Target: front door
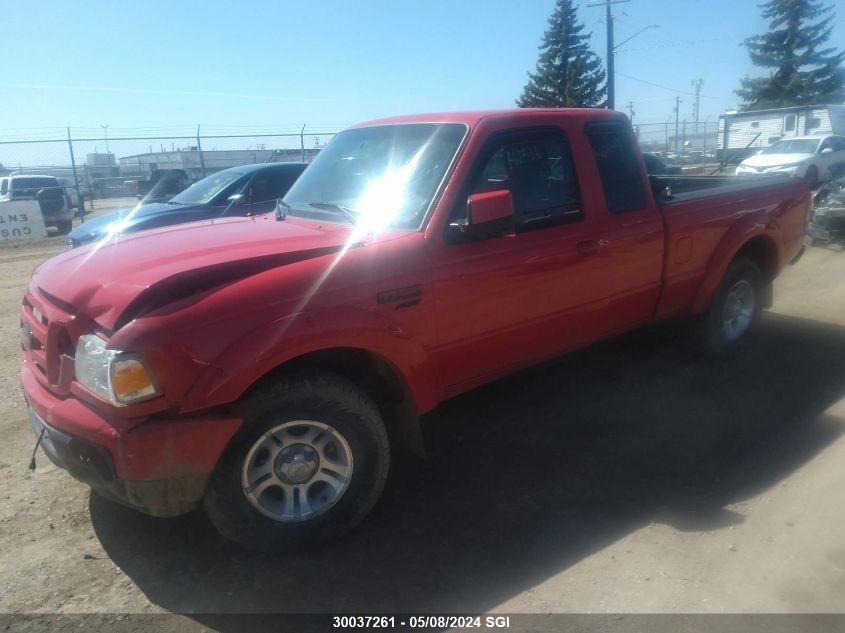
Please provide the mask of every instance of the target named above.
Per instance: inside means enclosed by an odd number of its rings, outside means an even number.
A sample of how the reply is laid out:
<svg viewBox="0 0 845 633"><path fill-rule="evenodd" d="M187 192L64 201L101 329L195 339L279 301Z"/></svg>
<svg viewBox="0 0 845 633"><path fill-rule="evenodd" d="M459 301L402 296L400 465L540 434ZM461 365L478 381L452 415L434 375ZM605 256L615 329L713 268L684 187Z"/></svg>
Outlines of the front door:
<svg viewBox="0 0 845 633"><path fill-rule="evenodd" d="M539 358L551 356L581 341L601 334L608 291L593 281L606 264L601 252L601 223L584 210L569 142L560 128L543 128L494 134L478 155L451 218L456 221L466 214L465 200L469 194L509 189L515 206L514 229L482 239L465 239L456 231L448 232L444 243L430 250L430 265L436 303L438 342L436 350L448 392L456 392Z"/></svg>

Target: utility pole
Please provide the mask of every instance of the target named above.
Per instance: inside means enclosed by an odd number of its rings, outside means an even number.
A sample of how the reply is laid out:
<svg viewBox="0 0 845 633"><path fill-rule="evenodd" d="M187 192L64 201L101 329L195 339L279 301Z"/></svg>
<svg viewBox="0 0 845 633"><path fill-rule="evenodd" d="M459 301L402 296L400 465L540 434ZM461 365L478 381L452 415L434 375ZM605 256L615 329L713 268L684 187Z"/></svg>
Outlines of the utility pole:
<svg viewBox="0 0 845 633"><path fill-rule="evenodd" d="M108 168L108 176L113 176L112 164L110 152L109 147L107 131L109 125L102 125L100 126L104 131L104 137L106 149L106 157Z"/></svg>
<svg viewBox="0 0 845 633"><path fill-rule="evenodd" d="M679 132L679 106L681 102L680 97L676 96L675 99L675 106L674 110L675 116L675 151L678 152Z"/></svg>
<svg viewBox="0 0 845 633"><path fill-rule="evenodd" d="M700 97L701 87L703 83L703 79L699 79L697 80L693 80L692 84L695 89L695 100L693 108L693 113L695 120L695 134L697 135L699 131L700 107Z"/></svg>
<svg viewBox="0 0 845 633"><path fill-rule="evenodd" d="M629 115L632 123L633 125L633 122L635 114L633 101L629 101L627 107L629 111Z"/></svg>
<svg viewBox="0 0 845 633"><path fill-rule="evenodd" d="M606 105L607 109L614 109L615 105L614 64L614 43L613 18L611 9L611 5L631 1L629 0L604 0L604 1L585 5L588 7L604 6L606 11L607 45L607 56L606 60L607 70L607 101Z"/></svg>
<svg viewBox="0 0 845 633"><path fill-rule="evenodd" d="M100 126L104 131L104 137L106 149L106 153L107 155L110 153L109 148L107 130L109 126L110 125L102 125Z"/></svg>

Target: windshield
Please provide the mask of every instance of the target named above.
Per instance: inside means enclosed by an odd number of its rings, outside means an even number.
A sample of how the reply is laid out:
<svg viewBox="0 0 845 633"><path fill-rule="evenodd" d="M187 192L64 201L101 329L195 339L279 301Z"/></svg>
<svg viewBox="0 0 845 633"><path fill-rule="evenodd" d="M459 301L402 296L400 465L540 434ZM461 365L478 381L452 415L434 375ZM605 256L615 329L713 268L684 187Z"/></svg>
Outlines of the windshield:
<svg viewBox="0 0 845 633"><path fill-rule="evenodd" d="M314 162L295 183L284 199L293 214L330 215L333 221L353 222L367 228L395 227L400 228L418 228L449 165L456 153L466 130L463 124L425 124L390 125L353 129L341 133L324 148Z"/></svg>
<svg viewBox="0 0 845 633"><path fill-rule="evenodd" d="M767 148L763 150L763 154L814 154L819 144L819 140L815 139L794 139L792 140L785 140L779 141Z"/></svg>
<svg viewBox="0 0 845 633"><path fill-rule="evenodd" d="M212 200L226 187L244 175L244 173L236 170L225 170L207 177L193 184L188 188L171 199L171 203L186 205L207 204Z"/></svg>

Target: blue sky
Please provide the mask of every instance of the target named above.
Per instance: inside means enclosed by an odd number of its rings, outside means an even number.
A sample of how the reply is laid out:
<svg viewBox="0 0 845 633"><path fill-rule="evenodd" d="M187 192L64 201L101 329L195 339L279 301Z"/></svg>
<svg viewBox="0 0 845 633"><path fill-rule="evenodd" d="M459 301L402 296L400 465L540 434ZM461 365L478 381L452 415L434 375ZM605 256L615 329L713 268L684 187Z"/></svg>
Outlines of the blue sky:
<svg viewBox="0 0 845 633"><path fill-rule="evenodd" d="M112 130L208 126L234 131L238 126L297 127L301 125L334 127L376 117L409 112L512 107L536 61L539 42L554 4L554 0L336 0L244 0L240 3L190 0L73 3L51 1L3 2L1 53L5 61L0 88L0 136L10 139L70 126L94 131L107 124ZM755 0L635 0L615 6L617 43L649 24L660 25L639 35L617 52L617 110L633 100L637 122L662 122L672 116L674 95L681 94L681 118L692 118L691 80L703 78L701 118L715 121L721 111L736 105L735 89L742 74L755 72L740 41L766 29ZM579 17L593 33L594 50L604 58L605 41L603 11L580 2ZM845 45L845 6L838 12L833 44Z"/></svg>

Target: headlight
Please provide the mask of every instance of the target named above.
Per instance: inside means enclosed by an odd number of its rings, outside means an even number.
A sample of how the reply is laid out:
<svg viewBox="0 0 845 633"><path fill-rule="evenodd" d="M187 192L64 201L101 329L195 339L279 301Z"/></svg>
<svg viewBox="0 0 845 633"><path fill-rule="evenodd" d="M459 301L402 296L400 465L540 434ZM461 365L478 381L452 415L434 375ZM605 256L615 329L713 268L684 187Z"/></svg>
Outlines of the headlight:
<svg viewBox="0 0 845 633"><path fill-rule="evenodd" d="M83 385L97 395L116 404L127 404L159 395L160 391L152 374L141 357L131 354L124 354L118 351L106 349L106 341L95 335L84 335L79 338L76 348L75 359L75 369L76 379Z"/></svg>
<svg viewBox="0 0 845 633"><path fill-rule="evenodd" d="M79 338L76 348L75 357L75 373L78 381L97 395L107 400L113 400L110 385L110 365L112 360L116 355L116 351L106 350L106 341L95 335L84 335Z"/></svg>

